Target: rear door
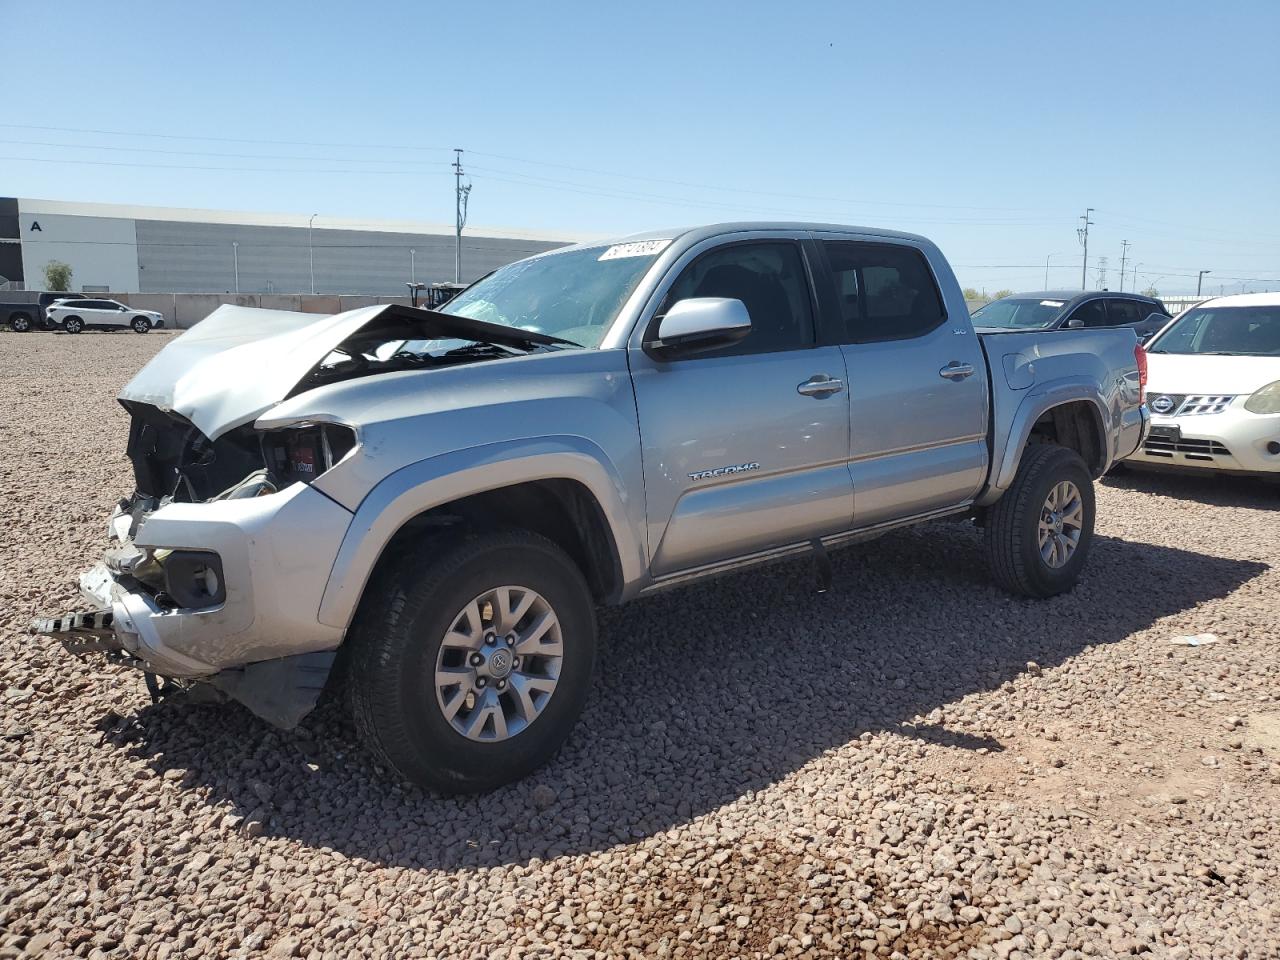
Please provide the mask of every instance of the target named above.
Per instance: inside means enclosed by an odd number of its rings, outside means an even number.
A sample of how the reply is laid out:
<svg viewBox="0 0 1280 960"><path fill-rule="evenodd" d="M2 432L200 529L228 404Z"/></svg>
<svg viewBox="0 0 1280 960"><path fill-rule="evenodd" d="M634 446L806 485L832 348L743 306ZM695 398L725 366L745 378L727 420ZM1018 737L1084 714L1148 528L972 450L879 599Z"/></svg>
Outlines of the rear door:
<svg viewBox="0 0 1280 960"><path fill-rule="evenodd" d="M1133 326L1137 333L1140 340L1145 340L1152 336L1168 322L1169 317L1161 307L1154 303L1147 301L1135 299L1128 301L1132 303L1137 314L1140 318Z"/></svg>
<svg viewBox="0 0 1280 960"><path fill-rule="evenodd" d="M841 349L817 342L811 271L801 234L770 231L736 234L731 242L719 237L693 247L676 264L655 295L656 306L633 335L629 352L640 427L651 567L658 577L845 530L852 521L852 489L847 468L849 398ZM656 334L656 323L671 305L688 297L739 298L746 306L753 325L750 335L734 346L677 359L657 360L640 345Z"/></svg>
<svg viewBox="0 0 1280 960"><path fill-rule="evenodd" d="M827 264L822 288L824 307L834 318L849 377L851 429L849 465L854 489L855 524L861 527L939 510L970 501L982 487L987 471L988 390L985 355L966 315L950 318L938 282L922 250L912 244L825 234L817 236Z"/></svg>

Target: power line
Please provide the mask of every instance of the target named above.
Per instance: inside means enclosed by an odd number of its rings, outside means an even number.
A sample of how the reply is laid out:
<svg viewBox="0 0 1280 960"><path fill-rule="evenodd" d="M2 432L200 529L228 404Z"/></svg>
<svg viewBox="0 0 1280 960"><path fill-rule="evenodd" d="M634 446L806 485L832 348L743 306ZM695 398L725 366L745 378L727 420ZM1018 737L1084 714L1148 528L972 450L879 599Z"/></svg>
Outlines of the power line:
<svg viewBox="0 0 1280 960"><path fill-rule="evenodd" d="M114 145L63 143L0 138L0 143L18 145L83 150L127 152L180 156L245 159L268 159L337 162L349 162L354 159L360 162L382 163L426 167L446 168L450 165L445 161L408 160L388 158L364 157L322 157L288 154L232 153L203 151L175 150L141 147L127 147Z"/></svg>
<svg viewBox="0 0 1280 960"><path fill-rule="evenodd" d="M172 164L153 164L136 162L85 160L70 158L48 158L0 156L0 159L44 163L60 163L85 165L170 170L193 170L221 172L311 173L326 174L353 174L404 175L419 176L422 171L348 168L331 169L270 167L222 166L186 165Z"/></svg>
<svg viewBox="0 0 1280 960"><path fill-rule="evenodd" d="M239 138L220 136L170 134L143 132L22 124L0 123L3 128L36 130L103 135L206 142L248 143L295 146L393 149L416 151L448 152L449 148L430 146L395 144L381 144L365 142L354 143L277 140L271 140L258 137L250 138Z"/></svg>

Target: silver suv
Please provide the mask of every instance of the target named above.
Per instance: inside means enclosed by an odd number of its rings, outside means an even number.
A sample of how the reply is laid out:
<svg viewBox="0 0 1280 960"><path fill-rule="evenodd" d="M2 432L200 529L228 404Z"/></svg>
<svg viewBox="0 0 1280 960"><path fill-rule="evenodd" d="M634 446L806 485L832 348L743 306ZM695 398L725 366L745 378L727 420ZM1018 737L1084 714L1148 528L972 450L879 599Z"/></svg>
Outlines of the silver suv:
<svg viewBox="0 0 1280 960"><path fill-rule="evenodd" d="M984 526L994 578L1010 590L1042 598L1071 588L1089 552L1095 515L1092 480L1137 447L1145 430L1142 353L1131 330L975 333L954 275L935 245L918 236L843 226L750 223L663 232L557 250L494 271L436 311L381 305L325 317L226 306L167 346L123 390L136 488L110 519L111 551L81 579L91 609L33 625L79 653L100 653L181 686L211 685L281 727L298 723L328 681L345 688L362 739L392 768L421 785L456 791L484 789L525 774L554 754L577 719L590 685L596 648L594 608L784 556L809 555L827 572L826 551L907 524L965 514Z"/></svg>

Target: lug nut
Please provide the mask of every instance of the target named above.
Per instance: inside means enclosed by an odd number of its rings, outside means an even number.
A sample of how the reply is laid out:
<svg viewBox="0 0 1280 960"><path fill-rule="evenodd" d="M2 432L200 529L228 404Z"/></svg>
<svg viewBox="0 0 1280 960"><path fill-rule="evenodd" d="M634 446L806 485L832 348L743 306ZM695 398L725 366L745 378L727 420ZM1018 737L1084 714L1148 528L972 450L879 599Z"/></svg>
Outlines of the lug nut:
<svg viewBox="0 0 1280 960"><path fill-rule="evenodd" d="M517 641L516 635L513 633L507 635L506 640L506 644L510 647L514 647Z"/></svg>
<svg viewBox="0 0 1280 960"><path fill-rule="evenodd" d="M481 688L486 687L487 681L485 677L481 676L476 679L476 687Z"/></svg>
<svg viewBox="0 0 1280 960"><path fill-rule="evenodd" d="M477 666L483 664L484 660L483 654L475 653L470 656L470 665Z"/></svg>
<svg viewBox="0 0 1280 960"><path fill-rule="evenodd" d="M505 689L506 684L506 680L498 680L496 685L497 689L501 690Z"/></svg>
<svg viewBox="0 0 1280 960"><path fill-rule="evenodd" d="M513 669L518 669L520 665L520 659L518 656L513 658L512 665Z"/></svg>
<svg viewBox="0 0 1280 960"><path fill-rule="evenodd" d="M491 633L485 635L485 641L486 645L493 645L496 641L496 636Z"/></svg>

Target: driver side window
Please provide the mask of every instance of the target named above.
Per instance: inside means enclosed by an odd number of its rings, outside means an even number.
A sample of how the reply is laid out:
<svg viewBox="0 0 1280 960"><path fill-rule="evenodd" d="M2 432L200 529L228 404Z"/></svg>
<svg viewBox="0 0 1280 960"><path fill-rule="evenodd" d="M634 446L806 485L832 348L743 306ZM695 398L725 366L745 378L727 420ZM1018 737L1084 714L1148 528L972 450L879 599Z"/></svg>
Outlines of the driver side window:
<svg viewBox="0 0 1280 960"><path fill-rule="evenodd" d="M1073 320L1080 320L1085 328L1091 328L1104 327L1108 326L1108 321L1104 301L1096 299L1084 303L1074 310L1066 322L1069 323Z"/></svg>
<svg viewBox="0 0 1280 960"><path fill-rule="evenodd" d="M791 241L763 241L734 244L703 254L686 267L669 291L657 316L664 315L677 301L697 297L721 297L741 300L746 307L753 325L750 334L738 343L700 356L725 356L782 352L812 346L814 342L813 317L808 279L798 245Z"/></svg>

